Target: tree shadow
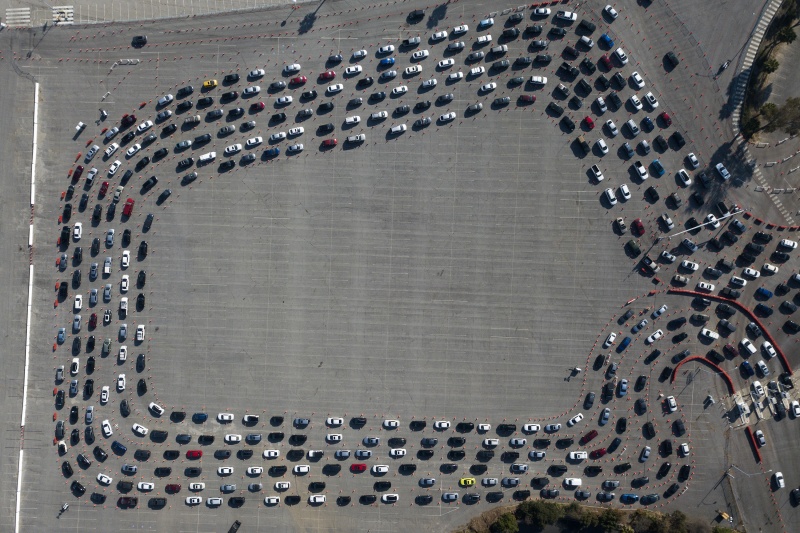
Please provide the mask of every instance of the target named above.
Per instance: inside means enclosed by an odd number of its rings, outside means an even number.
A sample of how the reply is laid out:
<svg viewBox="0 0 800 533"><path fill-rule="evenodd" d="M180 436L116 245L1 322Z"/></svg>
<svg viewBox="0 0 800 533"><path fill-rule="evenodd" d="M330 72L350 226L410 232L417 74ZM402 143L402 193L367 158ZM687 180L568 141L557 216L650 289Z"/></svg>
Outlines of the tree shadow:
<svg viewBox="0 0 800 533"><path fill-rule="evenodd" d="M305 15L301 20L299 24L298 33L302 35L303 34L309 32L313 27L317 19L317 14L318 12L324 4L326 0L322 0L315 10L310 13Z"/></svg>
<svg viewBox="0 0 800 533"><path fill-rule="evenodd" d="M447 10L447 4L442 4L433 9L426 24L427 28L430 29L436 28L439 24L439 22L445 18Z"/></svg>

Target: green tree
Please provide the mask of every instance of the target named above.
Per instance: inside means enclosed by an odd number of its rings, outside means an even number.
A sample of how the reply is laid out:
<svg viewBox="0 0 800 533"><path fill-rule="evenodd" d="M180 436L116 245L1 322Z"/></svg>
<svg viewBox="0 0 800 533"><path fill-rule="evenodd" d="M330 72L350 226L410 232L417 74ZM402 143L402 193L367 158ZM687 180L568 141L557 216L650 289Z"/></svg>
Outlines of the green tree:
<svg viewBox="0 0 800 533"><path fill-rule="evenodd" d="M547 525L551 525L564 516L564 510L562 506L555 503L538 500L529 500L518 506L517 511L520 517L525 519L526 523L530 524L534 527L540 529Z"/></svg>
<svg viewBox="0 0 800 533"><path fill-rule="evenodd" d="M800 97L793 97L788 99L782 106L775 106L775 104L765 104L761 109L761 115L767 119L767 123L763 127L764 130L769 131L781 130L791 134L800 131Z"/></svg>
<svg viewBox="0 0 800 533"><path fill-rule="evenodd" d="M797 37L795 32L790 26L785 26L778 31L775 38L778 43L792 43Z"/></svg>
<svg viewBox="0 0 800 533"><path fill-rule="evenodd" d="M774 58L770 57L763 62L762 67L762 71L767 74L775 72L779 67L779 62Z"/></svg>
<svg viewBox="0 0 800 533"><path fill-rule="evenodd" d="M621 510L610 508L606 509L600 514L597 525L605 531L616 531L619 527L624 515Z"/></svg>
<svg viewBox="0 0 800 533"><path fill-rule="evenodd" d="M742 135L746 138L752 137L755 133L759 131L761 127L761 121L756 117L752 117L744 123L741 128Z"/></svg>
<svg viewBox="0 0 800 533"><path fill-rule="evenodd" d="M519 530L517 520L512 513L505 513L499 517L491 526L490 529L492 533L517 533Z"/></svg>

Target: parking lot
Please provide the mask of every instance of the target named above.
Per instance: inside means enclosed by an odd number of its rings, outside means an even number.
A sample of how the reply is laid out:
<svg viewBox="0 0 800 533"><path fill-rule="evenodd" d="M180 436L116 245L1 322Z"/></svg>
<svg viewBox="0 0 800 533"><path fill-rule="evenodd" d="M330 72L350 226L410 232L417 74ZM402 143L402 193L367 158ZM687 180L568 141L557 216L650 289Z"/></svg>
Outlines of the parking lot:
<svg viewBox="0 0 800 533"><path fill-rule="evenodd" d="M767 384L784 371L740 310L729 316L716 305L667 291L709 282L718 296L734 275L747 281L737 299L743 307L770 306L754 313L794 364L791 301L797 296L795 250L777 243L793 235L756 221L758 203L739 187L731 195L715 164L724 162L738 178L739 162L719 156L703 133L714 121L706 115L693 121L666 80L689 76L697 60L679 49L680 63L654 62L631 32L628 16L644 29L652 17L635 5L621 7L618 21L591 5L570 21L529 9L496 15L481 27L480 5L428 8L420 22L406 20L414 6L325 7L296 34L277 19L246 23L241 15L156 23L144 48L129 47L139 28L125 27L110 37L99 30L51 32L23 68L43 85L40 116L53 117L39 131L41 183L37 190L33 363L26 439L43 445L26 453L21 522L31 528L97 528L111 514L120 528L221 530L237 518L253 529L359 529L457 526L495 503L540 496L618 506L623 493L638 497L629 508L679 509L711 520L722 507L747 527L779 528L797 518L789 499L798 471L788 451L795 416L736 419L733 398L709 365L686 363L671 378L662 373L690 355L724 354L720 364L746 403L755 378L790 409L795 389ZM743 428L763 429L768 440L759 466ZM759 230L773 237L751 261L741 255ZM765 360L771 376L748 377L741 362ZM711 212L721 225L666 238L705 220ZM602 111L597 96L618 93L623 106ZM62 456L51 434L57 421L66 422ZM770 473L783 469L787 488L770 491ZM717 202L755 212L724 218ZM638 110L631 96L650 92L656 100ZM740 501L761 501L763 513L740 506ZM687 236L701 247L693 253L679 243ZM592 458L569 460L574 451L596 452ZM580 69L576 77L559 68L564 61ZM756 486L730 465L764 480ZM574 126L547 106L556 101ZM86 86L79 95L54 86ZM592 46L575 44L582 34L594 40ZM715 273L722 258L735 265ZM91 425L84 422L90 404L95 410ZM62 364L64 381L51 381ZM744 337L761 353L749 354ZM64 500L71 508L55 519ZM775 296L756 296L762 286ZM464 50L446 50L464 40Z"/></svg>

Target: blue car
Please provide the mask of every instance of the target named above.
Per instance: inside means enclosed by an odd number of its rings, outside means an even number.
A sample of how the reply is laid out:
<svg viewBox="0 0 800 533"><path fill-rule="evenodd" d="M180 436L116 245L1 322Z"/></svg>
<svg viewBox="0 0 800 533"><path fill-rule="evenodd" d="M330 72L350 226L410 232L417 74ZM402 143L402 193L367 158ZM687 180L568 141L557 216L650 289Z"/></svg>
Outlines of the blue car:
<svg viewBox="0 0 800 533"><path fill-rule="evenodd" d="M620 344L617 349L617 353L621 353L622 352L628 347L632 340L629 336L626 336Z"/></svg>
<svg viewBox="0 0 800 533"><path fill-rule="evenodd" d="M661 176L665 173L665 170L663 166L658 159L654 159L652 163L652 167L656 175L660 177Z"/></svg>
<svg viewBox="0 0 800 533"><path fill-rule="evenodd" d="M599 42L604 46L609 49L613 47L614 46L614 42L608 35L604 33L599 39Z"/></svg>
<svg viewBox="0 0 800 533"><path fill-rule="evenodd" d="M265 151L265 155L268 157L275 157L279 155L280 154L280 150L277 146L272 148Z"/></svg>
<svg viewBox="0 0 800 533"><path fill-rule="evenodd" d="M755 372L751 365L748 361L743 361L741 365L741 368L744 373L749 377L755 376Z"/></svg>
<svg viewBox="0 0 800 533"><path fill-rule="evenodd" d="M773 297L773 293L767 289L763 287L759 287L755 292L756 295L765 299L769 299Z"/></svg>
<svg viewBox="0 0 800 533"><path fill-rule="evenodd" d="M395 58L393 57L389 57L387 58L381 59L379 63L382 66L390 66L395 64Z"/></svg>
<svg viewBox="0 0 800 533"><path fill-rule="evenodd" d="M111 449L119 455L122 455L126 453L127 449L127 447L115 440L115 441L112 442Z"/></svg>
<svg viewBox="0 0 800 533"><path fill-rule="evenodd" d="M631 504L635 503L639 500L639 496L635 494L630 493L626 493L621 496L620 499L621 502L626 504L630 503Z"/></svg>
<svg viewBox="0 0 800 533"><path fill-rule="evenodd" d="M201 423L205 422L208 418L208 414L204 413L194 413L192 417L192 421L196 423Z"/></svg>

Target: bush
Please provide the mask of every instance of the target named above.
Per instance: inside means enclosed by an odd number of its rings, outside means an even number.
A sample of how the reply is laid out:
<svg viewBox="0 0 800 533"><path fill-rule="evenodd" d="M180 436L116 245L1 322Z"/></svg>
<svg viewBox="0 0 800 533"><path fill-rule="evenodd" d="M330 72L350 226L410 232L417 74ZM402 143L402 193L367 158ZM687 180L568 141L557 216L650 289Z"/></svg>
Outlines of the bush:
<svg viewBox="0 0 800 533"><path fill-rule="evenodd" d="M535 528L540 529L547 525L552 525L564 516L565 512L563 506L555 503L538 500L530 500L521 504L517 509L517 515Z"/></svg>
<svg viewBox="0 0 800 533"><path fill-rule="evenodd" d="M742 135L746 138L750 138L758 132L761 127L761 121L756 117L752 117L742 125L741 131Z"/></svg>
<svg viewBox="0 0 800 533"><path fill-rule="evenodd" d="M505 513L498 518L491 526L490 529L492 533L517 533L519 530L517 520L512 513Z"/></svg>

